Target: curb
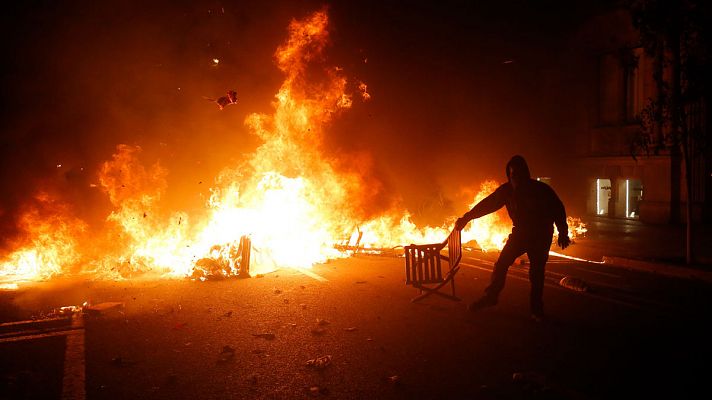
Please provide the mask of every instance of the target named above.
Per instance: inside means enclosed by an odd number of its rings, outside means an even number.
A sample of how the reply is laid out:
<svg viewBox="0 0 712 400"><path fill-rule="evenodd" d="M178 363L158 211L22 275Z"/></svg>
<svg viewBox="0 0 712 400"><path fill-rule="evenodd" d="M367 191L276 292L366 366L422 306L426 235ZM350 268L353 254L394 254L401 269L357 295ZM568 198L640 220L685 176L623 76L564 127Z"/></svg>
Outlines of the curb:
<svg viewBox="0 0 712 400"><path fill-rule="evenodd" d="M621 257L603 256L602 260L605 265L622 267L633 270L652 273L685 279L698 279L712 284L712 271L708 271L696 269L669 264L655 263Z"/></svg>

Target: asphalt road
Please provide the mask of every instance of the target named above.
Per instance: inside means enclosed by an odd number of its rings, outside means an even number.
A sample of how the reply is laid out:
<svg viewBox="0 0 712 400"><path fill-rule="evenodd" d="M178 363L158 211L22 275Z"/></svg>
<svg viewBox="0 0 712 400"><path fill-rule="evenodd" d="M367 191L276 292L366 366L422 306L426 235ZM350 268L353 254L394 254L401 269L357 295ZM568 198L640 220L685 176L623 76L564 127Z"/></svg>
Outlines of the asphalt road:
<svg viewBox="0 0 712 400"><path fill-rule="evenodd" d="M494 254L466 252L456 282L460 303L432 296L416 304L409 302L419 291L404 285L403 258L361 255L316 266L309 271L281 270L258 278L200 282L181 280L105 282L75 281L43 283L12 292L0 292L2 321L26 319L60 306L107 302L124 302L123 310L84 316L86 398L93 399L290 399L313 398L353 399L590 398L672 396L676 398L709 397L709 315L712 293L708 284L638 273L598 264L552 258L548 266L545 299L548 318L543 324L529 320L527 265L513 265L499 305L476 314L466 312L466 305L481 294L488 281ZM59 345L47 339L32 346L18 342L1 344L0 398L56 398L63 370ZM574 291L558 285L564 275L583 279L591 289L587 292ZM329 360L324 368L308 365L310 360ZM34 359L34 370L26 364Z"/></svg>

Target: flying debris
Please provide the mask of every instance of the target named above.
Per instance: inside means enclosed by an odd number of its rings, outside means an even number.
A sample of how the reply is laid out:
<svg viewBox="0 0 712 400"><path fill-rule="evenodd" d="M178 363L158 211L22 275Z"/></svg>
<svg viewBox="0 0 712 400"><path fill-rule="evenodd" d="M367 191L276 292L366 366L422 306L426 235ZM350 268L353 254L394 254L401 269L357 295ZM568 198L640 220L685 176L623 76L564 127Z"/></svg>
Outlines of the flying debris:
<svg viewBox="0 0 712 400"><path fill-rule="evenodd" d="M220 110L224 109L228 105L237 103L237 93L234 89L227 92L226 96L222 96L216 99L206 97L204 98L208 100L217 104Z"/></svg>

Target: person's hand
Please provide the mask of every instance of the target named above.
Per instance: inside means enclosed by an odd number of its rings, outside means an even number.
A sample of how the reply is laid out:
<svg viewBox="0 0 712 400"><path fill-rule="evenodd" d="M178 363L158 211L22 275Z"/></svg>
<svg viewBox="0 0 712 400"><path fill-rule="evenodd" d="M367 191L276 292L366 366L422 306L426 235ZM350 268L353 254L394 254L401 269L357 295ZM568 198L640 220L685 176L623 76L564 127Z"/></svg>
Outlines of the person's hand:
<svg viewBox="0 0 712 400"><path fill-rule="evenodd" d="M562 250L567 248L571 243L571 241L567 234L565 237L560 235L558 238L558 244L559 246Z"/></svg>
<svg viewBox="0 0 712 400"><path fill-rule="evenodd" d="M455 224L455 229L459 231L461 231L466 226L469 221L470 220L466 219L463 215L463 217L458 218Z"/></svg>

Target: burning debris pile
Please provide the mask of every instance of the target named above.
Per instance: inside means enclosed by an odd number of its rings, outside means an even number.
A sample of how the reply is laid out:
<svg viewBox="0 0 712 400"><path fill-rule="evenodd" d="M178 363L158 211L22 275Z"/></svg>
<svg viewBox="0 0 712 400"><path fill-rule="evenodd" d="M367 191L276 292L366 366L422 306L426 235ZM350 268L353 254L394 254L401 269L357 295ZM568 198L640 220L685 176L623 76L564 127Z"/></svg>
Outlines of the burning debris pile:
<svg viewBox="0 0 712 400"><path fill-rule="evenodd" d="M94 277L130 278L141 276L189 277L201 280L219 277L256 275L284 267L307 267L330 259L349 256L349 243L364 248L388 248L410 243L441 241L451 228L455 216L441 227L417 228L405 210L386 210L378 217L364 217L359 201L367 197L369 185L362 171L334 166L333 156L323 154L322 142L331 121L353 105L354 97L367 102L371 97L364 82L348 80L341 68L325 65L324 50L329 40L328 17L325 11L318 11L301 20L290 22L287 40L277 48L273 58L285 78L274 97L271 114L253 113L244 122L262 143L244 162L224 168L216 177L203 211L192 213L166 211L162 202L167 186L168 171L159 163L147 167L140 162L141 147L119 144L113 157L99 166L98 186L111 202L112 210L99 228L91 228L74 214L72 207L50 193L39 192L32 204L26 207L19 226L23 234L0 259L0 281L37 280L63 274L90 274ZM463 231L463 241L476 241L483 250L501 248L511 227L502 211L478 220ZM237 92L232 90L214 101L221 109L237 101ZM496 182L486 181L470 206L494 190ZM312 79L315 70L322 71L318 79Z"/></svg>

